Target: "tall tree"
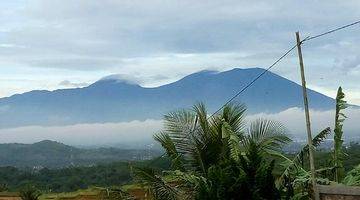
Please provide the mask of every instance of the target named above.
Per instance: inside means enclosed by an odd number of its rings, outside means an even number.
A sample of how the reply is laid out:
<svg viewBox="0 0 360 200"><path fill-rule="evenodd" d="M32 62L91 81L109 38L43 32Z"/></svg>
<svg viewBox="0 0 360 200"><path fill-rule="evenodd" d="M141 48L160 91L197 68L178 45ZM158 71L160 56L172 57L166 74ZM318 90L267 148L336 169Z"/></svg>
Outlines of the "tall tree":
<svg viewBox="0 0 360 200"><path fill-rule="evenodd" d="M333 158L335 170L335 175L334 180L339 183L342 179L344 175L344 171L343 160L345 155L342 149L343 147L343 123L346 117L342 112L347 106L345 99L344 101L345 95L343 92L341 87L339 87L337 92L336 101L335 119L334 136L334 147Z"/></svg>

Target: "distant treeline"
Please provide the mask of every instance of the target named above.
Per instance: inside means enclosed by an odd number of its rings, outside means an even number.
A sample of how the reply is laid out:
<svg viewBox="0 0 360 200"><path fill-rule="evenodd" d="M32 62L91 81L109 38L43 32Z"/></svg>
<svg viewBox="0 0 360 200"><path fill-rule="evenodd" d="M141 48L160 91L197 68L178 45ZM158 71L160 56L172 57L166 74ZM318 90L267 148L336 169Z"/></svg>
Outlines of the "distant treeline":
<svg viewBox="0 0 360 200"><path fill-rule="evenodd" d="M133 162L116 162L109 164L102 164L90 167L68 167L61 169L49 169L45 168L40 170L32 170L20 169L13 167L0 167L0 190L18 191L28 185L34 186L44 192L65 192L74 191L80 189L84 189L93 186L106 187L126 184L132 180L131 170L131 166L140 166L149 163L150 161L137 161ZM160 168L168 168L168 161L165 159L161 159L151 165Z"/></svg>
<svg viewBox="0 0 360 200"><path fill-rule="evenodd" d="M108 163L120 161L125 161L148 160L161 154L160 150L144 149L121 149L121 147L117 148L97 148L87 149L77 148L53 141L46 140L32 144L19 144L15 143L11 144L0 144L0 166L12 166L20 168L33 167L38 169L45 168L62 168L72 166L90 166L103 163Z"/></svg>
<svg viewBox="0 0 360 200"><path fill-rule="evenodd" d="M349 146L347 147L343 146L343 149L346 154L344 161L344 167L346 172L349 171L360 164L360 144L357 142L351 142ZM324 149L320 150L317 150L315 156L316 168L318 169L326 167L329 167L333 156L333 151L328 149ZM308 165L307 159L304 164L303 164L306 169ZM295 155L292 154L287 154L288 157L291 158Z"/></svg>

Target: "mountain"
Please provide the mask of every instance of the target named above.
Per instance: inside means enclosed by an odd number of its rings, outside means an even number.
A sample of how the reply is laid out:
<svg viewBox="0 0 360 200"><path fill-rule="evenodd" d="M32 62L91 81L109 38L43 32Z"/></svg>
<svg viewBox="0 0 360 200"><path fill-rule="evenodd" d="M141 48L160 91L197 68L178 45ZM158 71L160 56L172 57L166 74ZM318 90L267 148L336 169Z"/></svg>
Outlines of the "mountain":
<svg viewBox="0 0 360 200"><path fill-rule="evenodd" d="M181 108L189 108L195 103L200 101L205 102L211 111L215 110L242 88L265 70L260 68L240 69L236 68L232 70L223 72L203 71L189 75L175 82L163 86L148 88L111 76L100 80L84 88L68 89L63 89L52 91L37 90L0 99L0 128L34 125L62 125L82 123L97 123L152 119L160 119L164 113ZM235 100L247 104L249 114L262 112L273 113L293 107L303 107L302 88L296 83L273 73L268 72L243 93ZM308 94L310 107L317 110L326 110L334 108L334 99L309 89Z"/></svg>
<svg viewBox="0 0 360 200"><path fill-rule="evenodd" d="M4 144L0 144L0 166L11 166L23 168L24 167L37 167L58 168L70 166L87 166L102 163L108 163L116 161L133 160L140 160L149 159L160 154L159 150L147 149L129 149L107 148L96 148L88 149L78 148L53 141L47 140L46 140L32 144L22 144L16 143Z"/></svg>

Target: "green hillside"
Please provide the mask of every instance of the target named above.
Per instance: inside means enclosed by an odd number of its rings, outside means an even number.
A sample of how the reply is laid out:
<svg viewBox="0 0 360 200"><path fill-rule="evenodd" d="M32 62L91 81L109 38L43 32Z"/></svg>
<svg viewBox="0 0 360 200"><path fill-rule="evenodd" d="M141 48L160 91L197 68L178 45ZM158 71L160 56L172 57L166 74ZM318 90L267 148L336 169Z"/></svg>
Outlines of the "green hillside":
<svg viewBox="0 0 360 200"><path fill-rule="evenodd" d="M0 166L12 166L20 168L32 168L36 169L49 168L59 168L73 166L90 166L101 163L108 163L118 161L129 161L151 159L151 158L160 154L160 152L156 150L136 149L104 148L83 149L70 146L61 143L45 140L40 142L32 144L0 144Z"/></svg>

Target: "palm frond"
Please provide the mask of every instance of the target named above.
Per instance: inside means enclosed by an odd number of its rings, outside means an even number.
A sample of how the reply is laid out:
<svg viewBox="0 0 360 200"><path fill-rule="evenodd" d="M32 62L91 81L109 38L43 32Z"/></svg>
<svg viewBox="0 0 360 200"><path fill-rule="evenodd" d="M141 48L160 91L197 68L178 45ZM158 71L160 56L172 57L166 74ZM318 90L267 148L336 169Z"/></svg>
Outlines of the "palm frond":
<svg viewBox="0 0 360 200"><path fill-rule="evenodd" d="M308 154L309 150L309 146L305 145L297 155L291 160L280 153L274 151L270 154L277 156L281 158L286 161L283 164L284 168L285 168L283 172L279 178L278 177L277 183L280 185L284 183L285 179L285 177L289 177L290 175L294 175L300 173L298 172L305 173L306 171L301 165L303 162L303 156L304 154ZM315 136L312 141L314 147L316 147L320 145L324 140L327 136L331 134L331 130L330 127L328 127Z"/></svg>
<svg viewBox="0 0 360 200"><path fill-rule="evenodd" d="M205 105L203 103L199 103L195 105L194 105L193 109L196 114L196 115L198 118L198 123L201 128L203 134L205 135L202 136L207 136L207 134L209 131L210 126L209 123L208 119L207 112ZM196 130L199 131L199 129Z"/></svg>
<svg viewBox="0 0 360 200"><path fill-rule="evenodd" d="M360 165L356 166L355 168L348 172L343 181L343 184L350 186L360 186Z"/></svg>
<svg viewBox="0 0 360 200"><path fill-rule="evenodd" d="M173 169L177 169L183 171L185 170L184 164L183 157L177 150L175 145L173 141L169 135L163 132L158 133L160 134L155 134L154 137L154 139L160 143L165 150L168 156L171 160Z"/></svg>
<svg viewBox="0 0 360 200"><path fill-rule="evenodd" d="M282 146L292 141L291 140L287 135L287 131L283 125L277 122L276 122L269 120L263 119L259 119L257 120L256 120L250 124L250 128L248 129L248 133L249 139L250 137L252 141L255 141L259 148L266 151L269 150L280 150Z"/></svg>
<svg viewBox="0 0 360 200"><path fill-rule="evenodd" d="M197 120L196 116L193 112L185 110L178 110L170 113L164 116L164 128L163 133L168 135L175 147L177 152L185 158L183 159L188 159L188 155L192 152L193 148L193 144L191 140L191 135L195 133L193 133L196 126Z"/></svg>
<svg viewBox="0 0 360 200"><path fill-rule="evenodd" d="M241 135L243 134L246 123L245 122L245 118L246 106L243 104L229 104L225 106L221 114L221 119L226 122L231 126L231 130L235 133Z"/></svg>
<svg viewBox="0 0 360 200"><path fill-rule="evenodd" d="M193 137L194 147L191 153L192 158L193 159L189 160L190 165L192 168L194 170L204 174L206 173L206 151L204 151L204 146L207 145L202 142L199 138Z"/></svg>
<svg viewBox="0 0 360 200"><path fill-rule="evenodd" d="M239 143L240 145L240 140L237 134L235 134L235 133L230 125L226 122L224 122L222 128L222 136L223 140L225 140L229 149L230 157L232 159L238 162L240 153L241 153Z"/></svg>
<svg viewBox="0 0 360 200"><path fill-rule="evenodd" d="M314 147L318 147L331 133L331 131L330 127L327 127L319 133L313 138L312 143ZM307 143L296 156L295 155L294 162L298 164L303 163L303 161L304 155L308 155L309 153L309 147Z"/></svg>

